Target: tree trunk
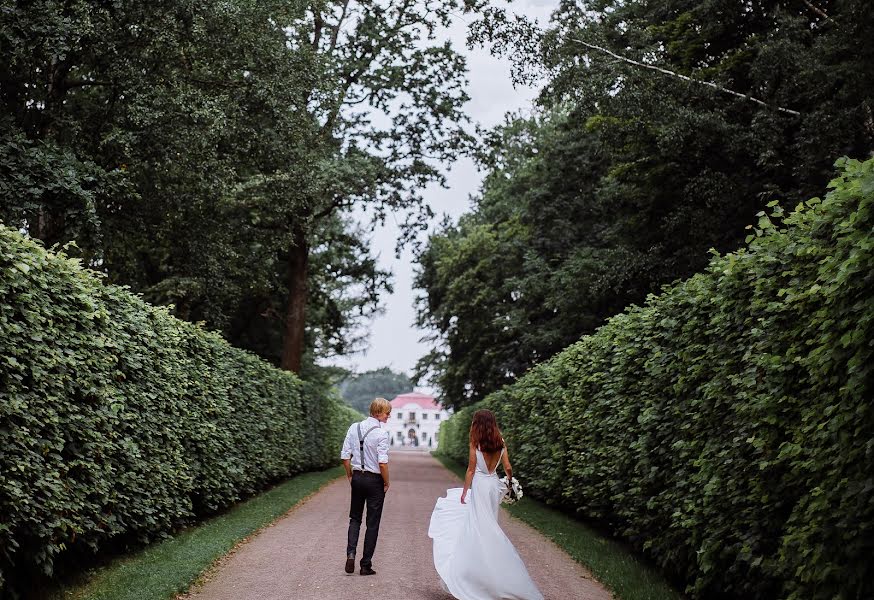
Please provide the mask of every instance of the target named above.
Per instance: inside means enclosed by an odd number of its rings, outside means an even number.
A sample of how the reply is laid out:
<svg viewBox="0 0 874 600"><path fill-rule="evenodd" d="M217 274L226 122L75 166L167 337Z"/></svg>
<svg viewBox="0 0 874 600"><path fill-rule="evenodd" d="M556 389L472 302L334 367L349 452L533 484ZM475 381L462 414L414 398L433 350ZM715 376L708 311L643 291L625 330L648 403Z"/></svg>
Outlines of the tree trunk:
<svg viewBox="0 0 874 600"><path fill-rule="evenodd" d="M288 260L289 273L288 278L288 298L284 321L284 329L282 353L280 365L282 369L300 373L302 358L304 347L305 317L305 310L308 292L307 286L308 274L308 246L305 233L299 231L295 236L296 245L290 249Z"/></svg>
<svg viewBox="0 0 874 600"><path fill-rule="evenodd" d="M64 205L65 200L44 193L36 213L28 222L28 231L31 236L42 241L47 248L65 240L66 224ZM52 58L47 71L45 107L40 116L41 121L39 125L39 139L51 142L54 136L56 120L63 109L64 98L66 94L65 81L69 68L66 64L58 62L57 58Z"/></svg>
<svg viewBox="0 0 874 600"><path fill-rule="evenodd" d="M38 208L36 213L32 218L28 219L28 234L32 237L41 240L47 249L55 244L64 241L65 225L65 220L63 212L57 207L51 205L50 201L43 200L42 205Z"/></svg>

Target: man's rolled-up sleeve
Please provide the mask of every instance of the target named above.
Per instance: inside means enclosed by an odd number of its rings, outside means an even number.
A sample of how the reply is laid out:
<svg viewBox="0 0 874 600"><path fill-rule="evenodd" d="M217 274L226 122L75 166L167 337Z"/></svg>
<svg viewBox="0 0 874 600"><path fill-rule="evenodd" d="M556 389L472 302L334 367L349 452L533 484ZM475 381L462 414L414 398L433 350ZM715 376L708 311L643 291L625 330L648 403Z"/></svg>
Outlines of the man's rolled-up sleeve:
<svg viewBox="0 0 874 600"><path fill-rule="evenodd" d="M340 456L342 460L351 459L353 451L351 439L350 435L348 430L347 434L344 440Z"/></svg>
<svg viewBox="0 0 874 600"><path fill-rule="evenodd" d="M380 438L377 448L378 458L378 463L388 463L389 437L389 432L385 430L385 434Z"/></svg>

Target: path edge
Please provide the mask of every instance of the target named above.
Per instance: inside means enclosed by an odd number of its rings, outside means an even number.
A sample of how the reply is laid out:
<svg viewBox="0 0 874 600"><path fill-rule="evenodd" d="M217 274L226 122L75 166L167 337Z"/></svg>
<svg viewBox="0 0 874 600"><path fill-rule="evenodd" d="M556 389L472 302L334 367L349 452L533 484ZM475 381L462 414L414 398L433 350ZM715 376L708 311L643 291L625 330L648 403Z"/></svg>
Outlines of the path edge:
<svg viewBox="0 0 874 600"><path fill-rule="evenodd" d="M209 582L225 563L233 557L240 549L269 528L289 517L301 507L309 502L327 487L336 483L343 475L342 471L334 478L326 481L299 499L283 513L236 542L226 553L218 557L202 570L199 575L192 580L186 591L176 594L172 600L190 600L192 593Z"/></svg>

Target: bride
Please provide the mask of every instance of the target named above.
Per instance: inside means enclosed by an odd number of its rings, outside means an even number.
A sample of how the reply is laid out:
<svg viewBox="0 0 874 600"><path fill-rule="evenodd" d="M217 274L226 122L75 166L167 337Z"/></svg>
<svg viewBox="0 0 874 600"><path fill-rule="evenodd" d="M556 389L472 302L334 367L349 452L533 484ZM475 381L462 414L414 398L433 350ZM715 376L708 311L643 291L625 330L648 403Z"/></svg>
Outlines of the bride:
<svg viewBox="0 0 874 600"><path fill-rule="evenodd" d="M448 489L446 497L438 498L431 517L429 535L433 540L434 563L445 590L460 600L542 600L542 595L530 577L525 566L511 542L500 527L497 520L500 501L506 490L496 475L498 463L502 463L509 480L512 476L512 469L504 441L498 428L494 414L488 410L479 410L474 414L470 432L469 463L463 488Z"/></svg>

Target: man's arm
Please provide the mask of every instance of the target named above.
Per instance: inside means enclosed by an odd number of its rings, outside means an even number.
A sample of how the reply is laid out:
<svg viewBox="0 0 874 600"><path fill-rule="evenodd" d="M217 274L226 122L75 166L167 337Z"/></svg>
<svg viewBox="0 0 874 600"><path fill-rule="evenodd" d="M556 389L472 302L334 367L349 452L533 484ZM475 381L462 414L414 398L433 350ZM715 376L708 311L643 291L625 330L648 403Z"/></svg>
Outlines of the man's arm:
<svg viewBox="0 0 874 600"><path fill-rule="evenodd" d="M387 492L390 486L389 479L389 468L387 463L380 463L379 465L381 474L383 479L384 487L384 492Z"/></svg>
<svg viewBox="0 0 874 600"><path fill-rule="evenodd" d="M390 486L389 479L388 454L389 446L389 433L386 431L379 441L377 448L379 466L384 485L384 492L387 492Z"/></svg>
<svg viewBox="0 0 874 600"><path fill-rule="evenodd" d="M348 480L351 482L352 474L351 460L352 454L352 443L350 434L352 430L352 425L345 436L340 456L344 466Z"/></svg>

